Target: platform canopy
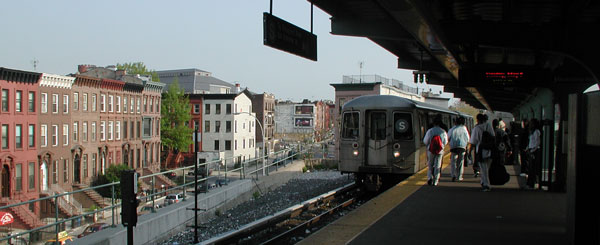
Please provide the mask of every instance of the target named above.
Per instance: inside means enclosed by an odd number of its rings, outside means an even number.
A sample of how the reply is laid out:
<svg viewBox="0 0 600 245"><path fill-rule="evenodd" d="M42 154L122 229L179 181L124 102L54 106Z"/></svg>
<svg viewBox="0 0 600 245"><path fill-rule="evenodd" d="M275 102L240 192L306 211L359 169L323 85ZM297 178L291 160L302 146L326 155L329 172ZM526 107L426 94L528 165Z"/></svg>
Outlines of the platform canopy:
<svg viewBox="0 0 600 245"><path fill-rule="evenodd" d="M600 75L600 63L596 59L600 53L600 49L594 46L600 44L600 35L595 34L599 27L600 1L516 0L489 0L479 1L457 0L308 0L331 16L331 34L366 37L398 57L398 68L429 72L429 84L443 85L446 91L477 108L512 112L538 88L548 88L561 93L582 92L591 85L596 84Z"/></svg>

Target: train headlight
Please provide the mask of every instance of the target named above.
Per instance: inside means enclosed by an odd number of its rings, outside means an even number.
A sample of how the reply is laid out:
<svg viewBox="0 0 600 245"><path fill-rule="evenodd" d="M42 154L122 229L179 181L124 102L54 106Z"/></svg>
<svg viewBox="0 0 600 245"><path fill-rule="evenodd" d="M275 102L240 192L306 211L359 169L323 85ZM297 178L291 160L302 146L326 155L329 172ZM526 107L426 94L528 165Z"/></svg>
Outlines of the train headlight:
<svg viewBox="0 0 600 245"><path fill-rule="evenodd" d="M355 149L353 152L353 154L355 157L359 155L359 151Z"/></svg>
<svg viewBox="0 0 600 245"><path fill-rule="evenodd" d="M395 158L398 158L400 156L400 152L398 151L394 151L393 154Z"/></svg>

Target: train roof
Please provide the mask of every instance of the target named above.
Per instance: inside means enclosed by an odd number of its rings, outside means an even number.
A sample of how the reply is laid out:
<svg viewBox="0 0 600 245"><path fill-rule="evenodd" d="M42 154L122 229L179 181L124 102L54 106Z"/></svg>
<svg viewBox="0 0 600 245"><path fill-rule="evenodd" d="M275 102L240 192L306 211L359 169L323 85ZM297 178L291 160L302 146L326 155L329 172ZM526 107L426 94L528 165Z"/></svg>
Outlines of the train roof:
<svg viewBox="0 0 600 245"><path fill-rule="evenodd" d="M343 105L343 110L350 109L386 109L391 107L396 108L417 108L430 110L454 114L457 114L457 112L442 107L408 99L397 96L391 95L364 95L366 96L361 96L349 101Z"/></svg>

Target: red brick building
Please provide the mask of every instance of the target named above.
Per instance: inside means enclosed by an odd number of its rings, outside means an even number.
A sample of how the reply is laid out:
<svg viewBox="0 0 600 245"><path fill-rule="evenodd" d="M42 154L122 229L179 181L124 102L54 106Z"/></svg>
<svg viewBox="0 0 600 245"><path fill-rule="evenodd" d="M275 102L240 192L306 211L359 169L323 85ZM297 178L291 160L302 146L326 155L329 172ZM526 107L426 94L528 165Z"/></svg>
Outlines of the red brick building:
<svg viewBox="0 0 600 245"><path fill-rule="evenodd" d="M0 136L1 140L0 151L0 187L1 191L0 206L39 198L40 166L36 157L39 147L37 143L38 131L38 114L39 109L38 102L38 84L40 80L41 74L32 72L14 70L0 67ZM32 228L40 224L39 220L25 220L29 216L35 216L39 211L39 205L35 204L28 206L17 206L8 210L15 214L16 222L12 225L16 228Z"/></svg>

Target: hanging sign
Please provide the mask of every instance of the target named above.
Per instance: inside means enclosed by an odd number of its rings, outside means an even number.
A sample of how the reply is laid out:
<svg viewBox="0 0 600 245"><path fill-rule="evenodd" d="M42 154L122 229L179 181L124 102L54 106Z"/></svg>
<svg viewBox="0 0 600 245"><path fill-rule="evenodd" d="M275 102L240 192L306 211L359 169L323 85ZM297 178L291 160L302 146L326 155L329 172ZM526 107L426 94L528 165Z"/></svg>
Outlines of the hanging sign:
<svg viewBox="0 0 600 245"><path fill-rule="evenodd" d="M315 61L317 61L317 36L311 33L271 14L264 12L263 19L264 28L263 33L264 45L287 52Z"/></svg>

